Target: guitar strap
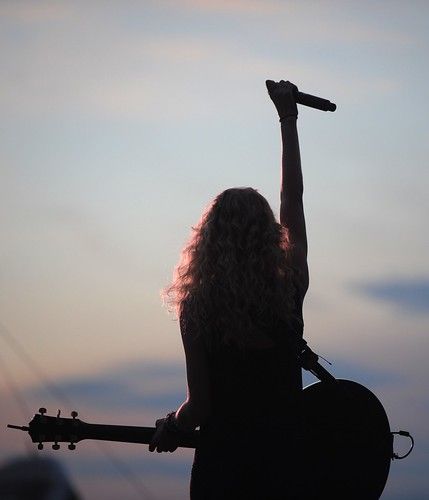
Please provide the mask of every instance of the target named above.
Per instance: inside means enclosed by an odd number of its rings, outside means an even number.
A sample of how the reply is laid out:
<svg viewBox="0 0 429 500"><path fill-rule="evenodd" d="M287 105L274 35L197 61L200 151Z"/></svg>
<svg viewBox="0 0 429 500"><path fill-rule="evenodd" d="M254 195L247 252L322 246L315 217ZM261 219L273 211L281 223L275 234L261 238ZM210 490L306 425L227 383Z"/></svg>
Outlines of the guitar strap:
<svg viewBox="0 0 429 500"><path fill-rule="evenodd" d="M289 345L300 366L304 369L310 372L321 381L326 382L336 382L336 378L318 363L319 356L310 349L305 339L297 334L295 330L292 334L287 334L286 337Z"/></svg>

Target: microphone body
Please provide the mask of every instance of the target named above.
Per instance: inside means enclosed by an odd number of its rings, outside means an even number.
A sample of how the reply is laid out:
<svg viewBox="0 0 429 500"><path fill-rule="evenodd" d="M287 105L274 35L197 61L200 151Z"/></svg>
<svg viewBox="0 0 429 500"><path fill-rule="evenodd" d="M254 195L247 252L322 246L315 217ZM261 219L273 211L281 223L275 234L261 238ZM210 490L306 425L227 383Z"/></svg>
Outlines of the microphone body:
<svg viewBox="0 0 429 500"><path fill-rule="evenodd" d="M314 108L319 110L328 111L332 112L336 110L336 104L332 103L328 100L308 94L298 91L296 95L296 102L299 104Z"/></svg>

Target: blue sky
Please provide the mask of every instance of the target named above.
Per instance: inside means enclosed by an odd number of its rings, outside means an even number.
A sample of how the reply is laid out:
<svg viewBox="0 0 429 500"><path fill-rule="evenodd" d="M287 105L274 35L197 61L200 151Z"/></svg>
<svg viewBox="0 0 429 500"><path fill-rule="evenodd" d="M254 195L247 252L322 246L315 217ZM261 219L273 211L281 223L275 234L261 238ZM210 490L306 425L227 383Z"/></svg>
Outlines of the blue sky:
<svg viewBox="0 0 429 500"><path fill-rule="evenodd" d="M279 213L280 136L277 116L265 90L265 79L290 79L303 91L331 99L339 108L332 114L299 107L299 128L305 187L305 205L309 245L310 285L304 308L306 338L315 350L334 362L334 374L366 383L383 401L393 426L415 431L418 445L407 461L393 465L385 499L397 499L428 490L423 469L428 453L427 410L429 286L427 215L429 211L427 100L428 7L426 2L306 1L206 0L90 2L2 1L0 7L1 78L0 191L0 321L43 366L48 378L57 381L83 411L87 406L97 419L110 410L111 421L144 422L164 413L185 393L182 348L177 324L161 305L159 291L168 283L181 249L205 207L217 193L230 186L254 186ZM1 346L2 359L33 405L41 394L33 374L5 343ZM137 380L124 368L149 365L176 374L161 380L155 372L141 376L142 406L134 399ZM20 417L3 384L2 421ZM23 450L4 434L6 456ZM108 399L109 385L121 398ZM95 480L83 488L102 488ZM88 401L94 392L98 403ZM161 482L169 483L166 471ZM186 476L180 484L186 491Z"/></svg>

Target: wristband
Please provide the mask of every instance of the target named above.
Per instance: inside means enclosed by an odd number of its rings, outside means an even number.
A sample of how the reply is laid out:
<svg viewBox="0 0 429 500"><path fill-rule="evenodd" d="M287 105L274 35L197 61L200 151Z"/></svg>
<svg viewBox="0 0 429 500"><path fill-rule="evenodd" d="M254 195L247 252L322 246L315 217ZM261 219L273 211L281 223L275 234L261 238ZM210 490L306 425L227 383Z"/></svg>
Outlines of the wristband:
<svg viewBox="0 0 429 500"><path fill-rule="evenodd" d="M296 120L298 116L299 115L289 114L291 115L286 115L282 117L279 119L280 123L287 121L289 119L294 119Z"/></svg>

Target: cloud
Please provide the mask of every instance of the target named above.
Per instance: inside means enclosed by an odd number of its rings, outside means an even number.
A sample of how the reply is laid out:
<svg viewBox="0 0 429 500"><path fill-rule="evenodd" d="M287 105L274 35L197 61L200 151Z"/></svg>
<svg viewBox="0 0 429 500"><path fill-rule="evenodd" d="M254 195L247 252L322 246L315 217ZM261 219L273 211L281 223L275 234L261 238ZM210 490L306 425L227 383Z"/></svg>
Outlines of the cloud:
<svg viewBox="0 0 429 500"><path fill-rule="evenodd" d="M425 315L429 314L429 278L421 277L423 278L404 278L400 279L390 278L383 280L354 285L351 288L359 293L365 295L369 298L385 302L394 307L399 308L401 312L412 314L421 314Z"/></svg>
<svg viewBox="0 0 429 500"><path fill-rule="evenodd" d="M117 367L109 368L97 374L85 376L67 377L54 382L58 393L63 394L78 407L87 409L90 407L98 410L119 408L125 412L139 411L152 412L160 412L173 408L177 408L186 396L186 374L184 365L179 363L152 363L143 360L137 363L127 363ZM46 393L46 388L39 386L28 388L26 392L31 398L42 401Z"/></svg>

